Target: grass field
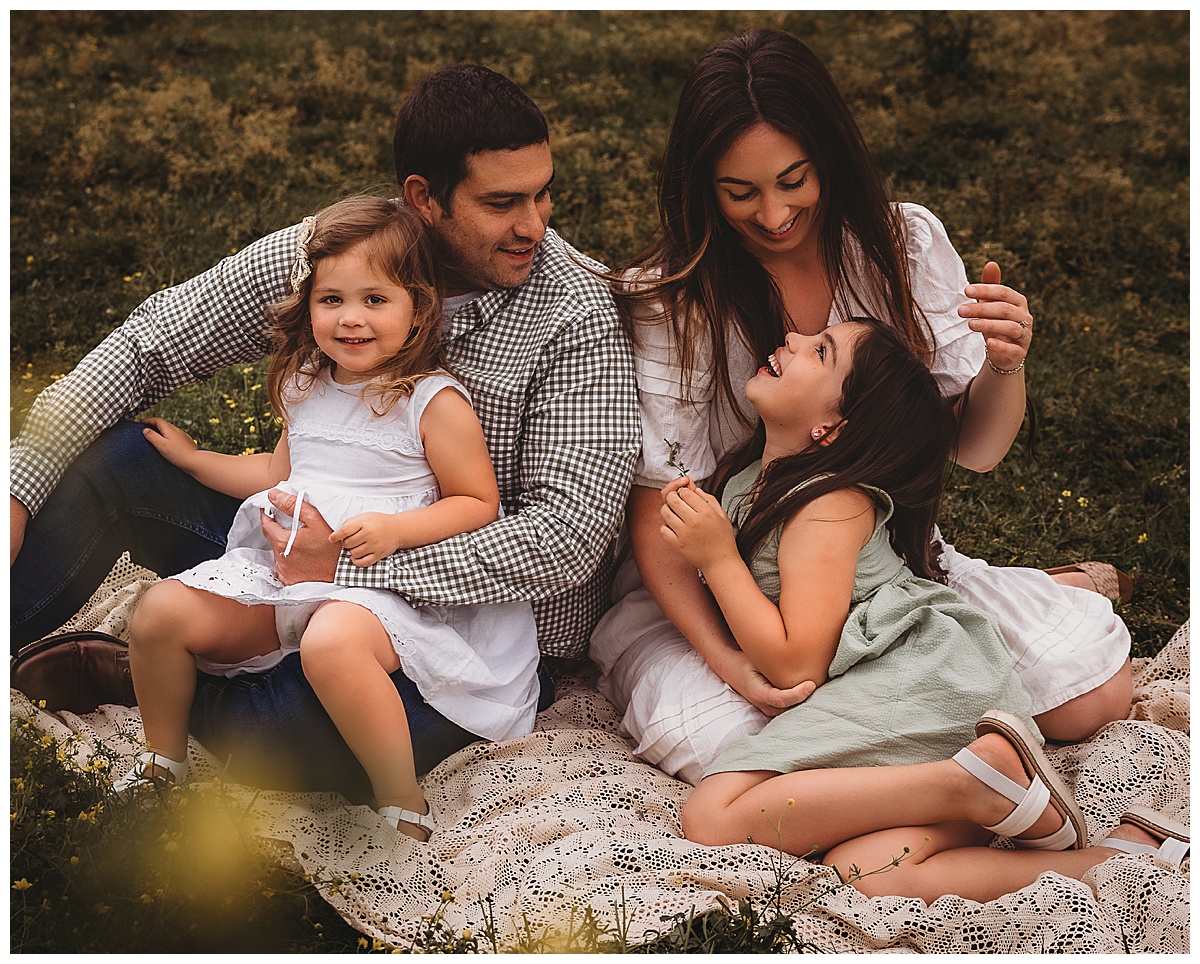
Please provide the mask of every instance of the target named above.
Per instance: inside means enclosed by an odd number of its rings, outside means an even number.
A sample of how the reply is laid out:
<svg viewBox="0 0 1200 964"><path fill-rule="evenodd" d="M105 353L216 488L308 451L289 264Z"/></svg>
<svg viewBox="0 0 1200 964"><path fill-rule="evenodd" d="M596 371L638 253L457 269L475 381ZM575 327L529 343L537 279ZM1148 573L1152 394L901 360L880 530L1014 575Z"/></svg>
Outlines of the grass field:
<svg viewBox="0 0 1200 964"><path fill-rule="evenodd" d="M987 476L956 472L941 524L958 549L1000 565L1046 566L1089 558L1113 562L1135 576L1135 598L1121 609L1139 655L1154 653L1189 614L1189 15L1185 12L919 13L686 12L176 13L75 11L11 13L11 431L17 432L34 394L64 373L147 296L348 192L391 184L390 132L396 108L410 84L440 65L477 61L512 76L540 103L551 123L556 172L553 225L577 247L615 266L633 255L653 234L655 168L682 79L704 48L752 24L783 28L802 38L825 60L855 111L896 198L923 203L943 220L973 279L990 258L1028 298L1038 326L1027 370L1034 415L1006 460ZM211 447L237 453L270 445L276 431L261 387L263 366L246 366L181 392L157 407Z"/></svg>

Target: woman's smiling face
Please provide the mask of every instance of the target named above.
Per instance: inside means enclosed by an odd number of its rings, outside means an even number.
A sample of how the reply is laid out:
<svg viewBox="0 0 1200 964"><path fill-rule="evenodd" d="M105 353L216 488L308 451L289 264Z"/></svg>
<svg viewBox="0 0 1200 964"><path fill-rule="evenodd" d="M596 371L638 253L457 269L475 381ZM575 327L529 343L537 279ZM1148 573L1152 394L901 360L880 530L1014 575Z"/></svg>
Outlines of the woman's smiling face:
<svg viewBox="0 0 1200 964"><path fill-rule="evenodd" d="M814 165L798 142L765 123L754 127L739 137L715 165L714 183L719 209L731 227L740 234L747 249L759 260L766 261L807 248L815 249L818 239L820 185Z"/></svg>

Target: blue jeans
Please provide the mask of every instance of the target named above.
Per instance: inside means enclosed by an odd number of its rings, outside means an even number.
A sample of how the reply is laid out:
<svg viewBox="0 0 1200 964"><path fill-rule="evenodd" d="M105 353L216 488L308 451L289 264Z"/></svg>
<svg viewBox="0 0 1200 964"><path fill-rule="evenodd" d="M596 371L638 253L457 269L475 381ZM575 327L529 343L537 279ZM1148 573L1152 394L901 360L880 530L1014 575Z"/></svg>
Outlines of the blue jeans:
<svg viewBox="0 0 1200 964"><path fill-rule="evenodd" d="M100 435L71 465L39 513L29 522L20 553L10 572L10 641L14 654L19 647L51 633L73 616L87 601L125 550L131 559L165 578L223 553L227 533L240 501L207 488L162 458L143 436L141 424L123 421Z"/></svg>
<svg viewBox="0 0 1200 964"><path fill-rule="evenodd" d="M14 650L59 628L86 602L126 549L132 560L165 577L220 555L239 500L212 491L164 460L142 435L142 425L124 421L103 433L72 465L27 530L21 553L11 571L11 642ZM193 734L222 761L229 760L229 777L276 789L341 791L359 801L367 798L370 783L301 672L299 654L292 654L266 674L229 679L199 674L191 723ZM413 683L399 670L390 676L405 705L419 775L478 737L451 722L426 703ZM553 701L553 686L543 670L540 710Z"/></svg>

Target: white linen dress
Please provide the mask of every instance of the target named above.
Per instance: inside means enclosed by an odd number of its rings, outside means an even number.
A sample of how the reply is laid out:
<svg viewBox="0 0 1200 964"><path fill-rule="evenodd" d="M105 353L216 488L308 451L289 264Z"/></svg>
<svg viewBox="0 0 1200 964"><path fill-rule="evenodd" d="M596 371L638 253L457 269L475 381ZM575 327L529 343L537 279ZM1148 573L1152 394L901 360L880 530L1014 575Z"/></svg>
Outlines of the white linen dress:
<svg viewBox="0 0 1200 964"><path fill-rule="evenodd" d="M598 686L623 714L623 726L641 757L693 785L731 741L762 729L768 718L722 681L658 607L646 590L630 553L614 577L613 605L592 634L590 654L602 671ZM1094 592L1060 585L1039 569L991 566L946 546L940 560L950 586L966 602L994 616L1037 715L1093 689L1116 674L1130 653L1130 635L1108 600ZM716 396L707 359L699 358L689 398L682 397L683 374L665 322L651 317L642 321L635 357L643 440L633 483L658 488L679 475L668 463L667 441L678 443L677 458L697 480L709 477L722 457L743 443L750 433ZM984 341L956 311L965 302L966 272L939 219L918 204L901 204L912 293L932 329L936 348L931 370L945 396L959 395L984 363ZM757 421L743 388L765 360L754 358L732 334L727 345L731 381L740 407ZM828 323L832 325L863 315L887 317L880 306L853 301L846 317L836 297ZM851 268L857 266L856 291L875 292L850 240Z"/></svg>
<svg viewBox="0 0 1200 964"><path fill-rule="evenodd" d="M261 533L260 510L274 511L264 492L246 499L233 520L225 554L173 577L187 585L250 605L274 605L280 650L236 664L220 664L197 658L201 671L226 676L267 671L299 646L307 622L320 604L333 598L360 604L376 615L390 636L402 668L431 706L465 729L486 739L501 740L532 731L538 694L536 626L528 602L459 606L413 605L395 591L312 582L283 586L276 576L270 547ZM279 488L304 496L335 531L347 519L368 511L395 513L430 505L440 497L437 480L426 459L419 429L421 415L429 401L441 390L457 391L470 401L465 389L445 372L420 378L410 398L399 400L383 418L375 415L362 395L365 383L344 386L333 381L326 367L303 393L293 384L285 393L291 473ZM279 524L291 528L294 520L276 512Z"/></svg>

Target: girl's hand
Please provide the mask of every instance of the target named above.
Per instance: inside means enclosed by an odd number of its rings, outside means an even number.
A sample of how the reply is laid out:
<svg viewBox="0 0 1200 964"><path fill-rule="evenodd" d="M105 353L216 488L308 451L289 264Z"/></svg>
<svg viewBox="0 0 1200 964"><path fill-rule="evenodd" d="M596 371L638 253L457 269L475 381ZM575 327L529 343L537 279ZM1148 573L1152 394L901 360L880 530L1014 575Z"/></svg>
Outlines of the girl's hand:
<svg viewBox="0 0 1200 964"><path fill-rule="evenodd" d="M153 417L140 420L149 427L143 429L143 435L168 462L186 471L198 448L197 443L185 432L165 419Z"/></svg>
<svg viewBox="0 0 1200 964"><path fill-rule="evenodd" d="M1010 371L1018 368L1025 359L1032 341L1033 318L1028 309L1027 299L1021 293L1001 284L1001 272L997 263L989 261L981 273L981 283L968 285L964 293L976 301L963 305L958 309L960 316L971 319L968 326L984 335L989 360L995 368Z"/></svg>
<svg viewBox="0 0 1200 964"><path fill-rule="evenodd" d="M395 552L400 547L400 540L396 533L396 515L377 512L369 512L351 518L329 536L330 543L338 543L349 552L352 563L360 567L367 567Z"/></svg>
<svg viewBox="0 0 1200 964"><path fill-rule="evenodd" d="M703 571L720 559L738 556L733 528L717 499L699 489L689 477L684 477L667 484L662 490L663 505L661 511L663 522L660 533L664 541L679 552L688 563Z"/></svg>

